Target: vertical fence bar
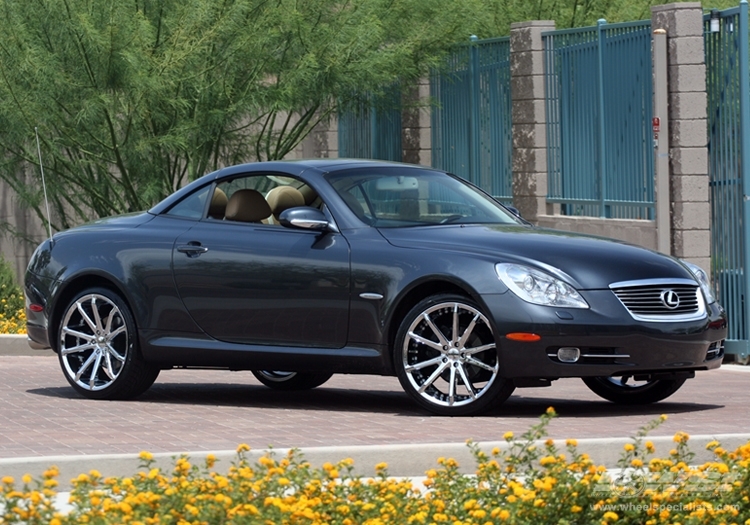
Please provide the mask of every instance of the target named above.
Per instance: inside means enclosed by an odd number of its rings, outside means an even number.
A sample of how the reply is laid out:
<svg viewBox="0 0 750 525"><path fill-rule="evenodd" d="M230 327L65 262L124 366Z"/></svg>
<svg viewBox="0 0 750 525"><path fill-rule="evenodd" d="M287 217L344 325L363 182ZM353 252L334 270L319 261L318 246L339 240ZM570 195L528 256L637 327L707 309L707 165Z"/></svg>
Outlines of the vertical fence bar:
<svg viewBox="0 0 750 525"><path fill-rule="evenodd" d="M606 146L604 88L604 62L603 57L605 38L603 27L607 22L603 18L597 21L598 67L598 91L599 113L599 182L600 217L607 217L605 206L606 194Z"/></svg>
<svg viewBox="0 0 750 525"><path fill-rule="evenodd" d="M479 184L481 156L480 147L480 113L479 109L480 101L479 51L477 45L478 37L473 34L470 38L470 52L469 75L470 90L469 141L470 162L469 169L470 176L469 179L473 184Z"/></svg>
<svg viewBox="0 0 750 525"><path fill-rule="evenodd" d="M744 325L746 329L750 328L750 285L750 242L747 237L750 232L749 224L750 218L750 167L750 57L748 37L748 0L740 0L739 31L740 48L739 52L741 133L741 154L742 212L744 232L743 239L743 253L744 259L743 263L744 299ZM747 358L747 347L743 357Z"/></svg>

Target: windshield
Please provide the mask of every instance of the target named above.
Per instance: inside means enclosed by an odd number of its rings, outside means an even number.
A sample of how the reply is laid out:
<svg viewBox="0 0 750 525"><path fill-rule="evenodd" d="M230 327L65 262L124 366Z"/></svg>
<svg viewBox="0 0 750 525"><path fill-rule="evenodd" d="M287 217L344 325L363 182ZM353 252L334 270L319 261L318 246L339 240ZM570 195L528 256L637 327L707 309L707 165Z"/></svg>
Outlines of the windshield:
<svg viewBox="0 0 750 525"><path fill-rule="evenodd" d="M377 227L401 227L455 223L519 224L519 220L492 198L458 178L444 173L425 169L391 167L385 168L367 168L329 174L328 180L352 211L363 221Z"/></svg>

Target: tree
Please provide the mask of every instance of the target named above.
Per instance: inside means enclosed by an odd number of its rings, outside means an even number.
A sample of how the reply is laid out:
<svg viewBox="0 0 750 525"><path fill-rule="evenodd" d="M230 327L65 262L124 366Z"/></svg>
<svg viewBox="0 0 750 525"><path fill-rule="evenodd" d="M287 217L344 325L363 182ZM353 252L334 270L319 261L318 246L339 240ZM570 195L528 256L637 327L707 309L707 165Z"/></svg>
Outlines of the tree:
<svg viewBox="0 0 750 525"><path fill-rule="evenodd" d="M242 161L280 159L294 148L315 126L342 107L356 102L364 92L375 93L397 81L408 85L426 73L453 42L465 40L483 22L482 0L165 0L5 0L0 21L0 175L39 216L44 218L41 187L37 182L38 165L34 129L38 128L55 229L63 229L92 218L145 209L193 178L224 165ZM30 166L34 167L34 177L19 176Z"/></svg>
<svg viewBox="0 0 750 525"><path fill-rule="evenodd" d="M557 29L561 29L596 25L598 19L605 19L609 23L626 22L650 18L652 6L668 3L671 0L488 0L487 30L494 36L500 34L504 35L508 34L511 23L532 20L555 20ZM739 0L711 0L703 2L705 9L734 7L739 5Z"/></svg>

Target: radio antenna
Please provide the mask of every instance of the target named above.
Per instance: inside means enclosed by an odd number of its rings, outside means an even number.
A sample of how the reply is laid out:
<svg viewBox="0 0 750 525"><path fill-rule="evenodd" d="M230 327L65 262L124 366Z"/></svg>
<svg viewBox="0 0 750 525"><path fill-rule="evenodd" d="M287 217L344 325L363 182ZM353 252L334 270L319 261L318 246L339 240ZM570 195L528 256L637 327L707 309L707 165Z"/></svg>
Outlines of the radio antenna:
<svg viewBox="0 0 750 525"><path fill-rule="evenodd" d="M38 133L38 129L35 125L35 132L37 148L42 181L44 195L46 207L47 217L47 221L49 236L50 240L52 238L52 234L50 218L50 211L47 193L42 160L39 137Z"/></svg>

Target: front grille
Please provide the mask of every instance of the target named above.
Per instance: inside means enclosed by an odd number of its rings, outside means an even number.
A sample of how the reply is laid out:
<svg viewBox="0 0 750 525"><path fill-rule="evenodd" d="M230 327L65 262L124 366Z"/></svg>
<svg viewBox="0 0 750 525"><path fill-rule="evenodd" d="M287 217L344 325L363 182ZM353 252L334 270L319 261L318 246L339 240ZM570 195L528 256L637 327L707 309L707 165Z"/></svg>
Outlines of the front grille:
<svg viewBox="0 0 750 525"><path fill-rule="evenodd" d="M705 302L697 282L682 279L676 280L660 280L650 280L613 283L610 288L634 319L643 321L664 322L685 321L705 318Z"/></svg>

